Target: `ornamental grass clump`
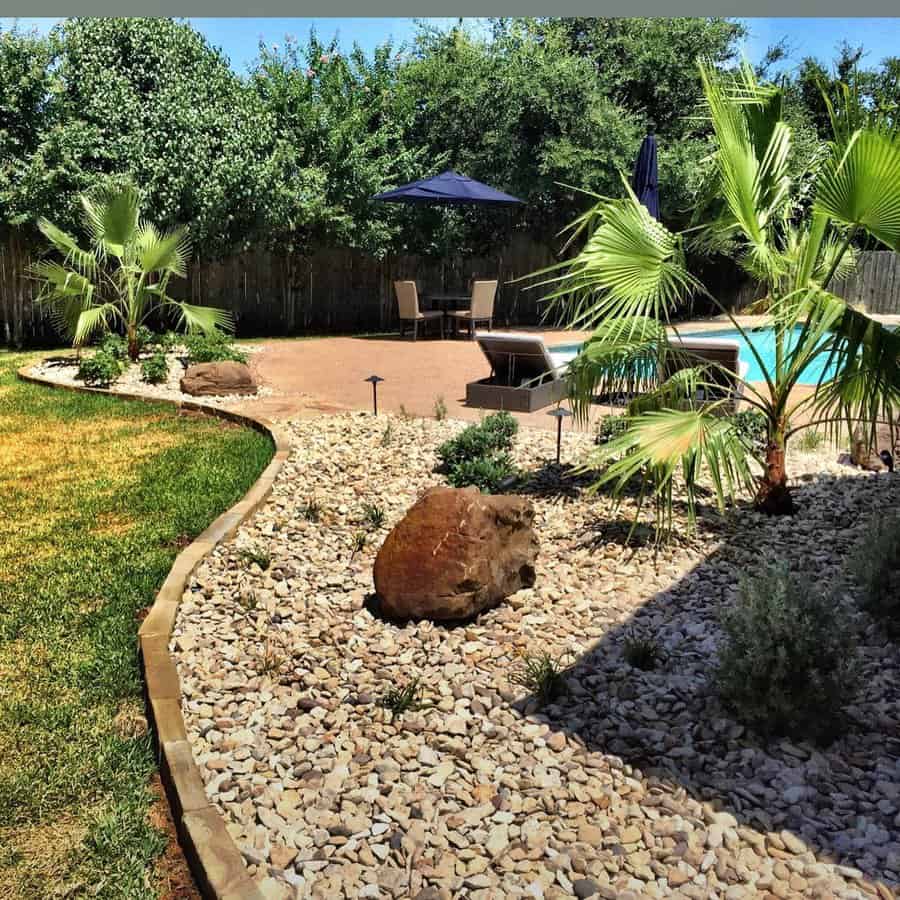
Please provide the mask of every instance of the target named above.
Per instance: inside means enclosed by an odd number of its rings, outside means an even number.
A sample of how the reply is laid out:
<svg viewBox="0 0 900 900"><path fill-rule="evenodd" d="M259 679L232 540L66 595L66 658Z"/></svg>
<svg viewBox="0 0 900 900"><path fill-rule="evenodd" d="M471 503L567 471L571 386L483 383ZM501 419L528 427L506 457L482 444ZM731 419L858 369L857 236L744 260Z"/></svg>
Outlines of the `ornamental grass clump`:
<svg viewBox="0 0 900 900"><path fill-rule="evenodd" d="M738 601L721 616L727 640L720 654L716 678L722 699L738 717L765 737L776 735L827 742L840 732L842 707L852 699L858 684L859 667L854 632L834 593L821 592L803 576L790 572L786 565L771 566L758 575L741 579Z"/></svg>
<svg viewBox="0 0 900 900"><path fill-rule="evenodd" d="M509 413L502 412L486 417L481 423L467 427L455 437L442 444L437 452L448 481L454 487L477 486L483 493L497 493L508 479L515 475L515 469L509 452L518 429L518 423Z"/></svg>
<svg viewBox="0 0 900 900"><path fill-rule="evenodd" d="M848 574L857 587L860 605L878 619L893 639L900 637L900 515L894 514L874 518L867 527L848 560Z"/></svg>

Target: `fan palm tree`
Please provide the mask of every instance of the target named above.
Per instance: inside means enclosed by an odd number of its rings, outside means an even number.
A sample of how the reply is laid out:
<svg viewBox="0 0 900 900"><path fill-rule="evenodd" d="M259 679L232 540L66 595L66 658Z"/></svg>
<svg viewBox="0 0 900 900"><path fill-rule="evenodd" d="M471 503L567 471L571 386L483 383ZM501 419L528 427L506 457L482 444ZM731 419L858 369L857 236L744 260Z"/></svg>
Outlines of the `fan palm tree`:
<svg viewBox="0 0 900 900"><path fill-rule="evenodd" d="M895 251L900 247L900 138L874 122L854 121L847 103L833 117L834 139L821 149L812 210L802 210L793 198L788 169L792 134L782 115L782 89L757 81L749 65L727 76L701 63L706 110L716 141L697 225L675 234L651 217L629 189L625 199L601 198L569 228L586 240L577 256L541 272L551 303L561 307L572 327L597 327L570 369L570 394L576 414L585 422L596 390L644 390L628 411L628 428L621 437L604 446L588 464L601 467L600 482L620 491L636 476L642 476L642 498L653 497L662 526L671 525L673 480L680 470L693 519L697 481L704 471L711 481L720 508L742 490L754 491L757 508L776 514L794 511L785 468L785 448L791 436L805 427L824 427L836 436L842 428L862 433L872 446L879 421L891 422L900 397L900 337L831 293L831 283L853 269L853 239L866 233ZM668 320L693 293L709 295L743 335L742 326L687 269L685 251L688 246L729 255L763 287L775 342L775 366L770 372L751 342L747 342L765 375L765 384L744 384L744 401L764 415L768 432L761 477L753 477L753 449L724 411L726 402L696 403L699 389L714 389L723 376L716 365L695 358L671 377L660 380L668 354L684 354L669 338ZM813 395L794 401L792 393L806 371L825 362L829 376L822 376Z"/></svg>
<svg viewBox="0 0 900 900"><path fill-rule="evenodd" d="M56 326L79 347L98 332L121 328L127 339L129 356L133 362L138 356L138 328L156 310L175 312L178 327L190 332L201 330L210 334L216 327L231 330L232 321L229 313L219 309L194 305L171 298L166 291L172 276L185 277L191 246L184 228L162 233L153 224L141 221L139 194L133 186L118 188L105 189L92 198L82 196L85 225L91 241L90 249L83 249L73 237L44 218L39 220L38 227L54 249L62 255L64 261L42 260L31 266L31 274L43 284L37 301L47 306Z"/></svg>

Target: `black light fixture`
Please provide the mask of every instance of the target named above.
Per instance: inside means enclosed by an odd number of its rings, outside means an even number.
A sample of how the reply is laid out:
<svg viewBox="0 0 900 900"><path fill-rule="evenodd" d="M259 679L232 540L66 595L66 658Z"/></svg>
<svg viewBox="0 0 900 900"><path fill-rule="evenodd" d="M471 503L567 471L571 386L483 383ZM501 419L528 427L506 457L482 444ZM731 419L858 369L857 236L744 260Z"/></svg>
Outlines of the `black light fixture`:
<svg viewBox="0 0 900 900"><path fill-rule="evenodd" d="M377 384L383 381L384 379L377 375L373 374L364 380L372 384L373 394L373 415L377 416L378 409L377 406Z"/></svg>
<svg viewBox="0 0 900 900"><path fill-rule="evenodd" d="M549 411L548 415L555 417L557 421L557 436L556 459L556 464L559 465L561 460L561 439L563 419L572 415L570 411L558 405L555 409Z"/></svg>

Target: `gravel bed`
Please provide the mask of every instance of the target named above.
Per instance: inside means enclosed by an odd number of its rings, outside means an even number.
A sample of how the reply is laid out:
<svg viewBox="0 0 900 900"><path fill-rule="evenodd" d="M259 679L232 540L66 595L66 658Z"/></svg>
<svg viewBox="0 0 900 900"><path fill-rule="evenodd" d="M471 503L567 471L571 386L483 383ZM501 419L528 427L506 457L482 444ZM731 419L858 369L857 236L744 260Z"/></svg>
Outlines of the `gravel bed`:
<svg viewBox="0 0 900 900"><path fill-rule="evenodd" d="M834 450L790 455L800 513L791 519L768 519L745 507L725 517L704 511L696 533L655 554L652 546L624 547L632 506L583 492L584 483L552 465L556 435L539 430L520 432L514 454L519 465L540 472L530 486L540 544L536 585L468 623L454 627L382 621L370 607L372 559L388 531L426 487L444 481L434 469L436 446L462 424L354 413L289 424L294 449L264 507L198 569L181 604L172 643L182 681L184 717L208 794L223 813L252 873L269 897L499 898L512 897L890 897L900 878L900 711L897 706L900 653L862 612L865 677L848 734L826 749L784 740L764 745L721 708L712 685L721 607L735 596L737 577L767 559L786 558L823 584L834 577L868 517L900 501L900 476L862 473L833 463ZM544 709L510 678L525 654L547 650L567 662L568 695ZM630 668L623 656L624 639L635 630L655 636L665 653L657 670ZM425 706L395 718L380 703L387 689L419 679ZM566 433L563 454L574 461L590 442L585 435ZM374 533L365 526L365 504L381 505L386 521ZM367 545L357 550L358 532L367 531Z"/></svg>
<svg viewBox="0 0 900 900"><path fill-rule="evenodd" d="M113 389L127 391L158 399L181 401L199 401L216 406L227 406L234 403L250 401L273 396L275 391L261 384L254 395L225 395L198 397L180 391L180 381L186 369L184 351L177 351L167 354L168 376L164 383L150 384L142 380L140 363L128 364L121 376L109 386ZM45 360L31 368L31 373L61 384L84 386L84 382L77 377L78 365L73 356L61 356ZM241 350L248 354L248 364L252 367L252 355L263 348L254 346L241 346Z"/></svg>

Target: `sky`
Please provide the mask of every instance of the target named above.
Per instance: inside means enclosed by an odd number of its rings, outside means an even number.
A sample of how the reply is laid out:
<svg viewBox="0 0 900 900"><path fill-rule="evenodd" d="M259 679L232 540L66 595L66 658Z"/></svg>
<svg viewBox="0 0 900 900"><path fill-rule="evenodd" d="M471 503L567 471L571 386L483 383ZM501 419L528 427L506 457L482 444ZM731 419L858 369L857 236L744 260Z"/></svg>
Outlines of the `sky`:
<svg viewBox="0 0 900 900"><path fill-rule="evenodd" d="M227 55L236 71L243 73L255 57L260 39L269 44L280 43L288 33L303 40L313 26L321 39L328 40L337 32L343 50L349 50L356 41L369 53L380 43L391 37L397 43L410 40L415 33L417 21L430 22L446 28L458 20L449 17L416 20L409 18L264 18L229 19L191 18L191 23ZM751 31L742 49L752 63L759 61L768 47L785 37L790 54L783 67L790 69L809 54L829 63L843 39L854 46L861 44L868 50L864 62L872 66L888 55L900 55L900 19L830 18L758 18L742 20ZM45 33L58 19L19 19L20 26L34 27ZM0 27L9 27L13 20L0 16ZM479 28L479 20L465 20Z"/></svg>

